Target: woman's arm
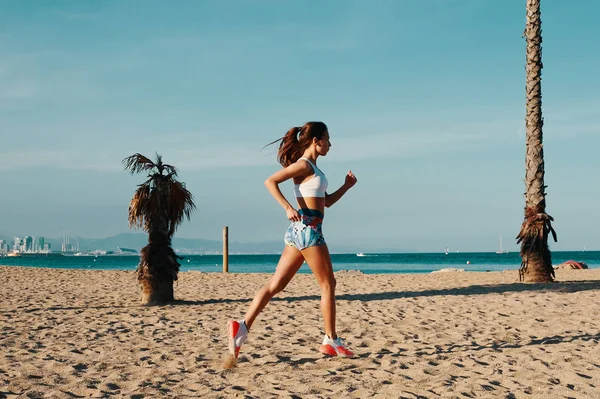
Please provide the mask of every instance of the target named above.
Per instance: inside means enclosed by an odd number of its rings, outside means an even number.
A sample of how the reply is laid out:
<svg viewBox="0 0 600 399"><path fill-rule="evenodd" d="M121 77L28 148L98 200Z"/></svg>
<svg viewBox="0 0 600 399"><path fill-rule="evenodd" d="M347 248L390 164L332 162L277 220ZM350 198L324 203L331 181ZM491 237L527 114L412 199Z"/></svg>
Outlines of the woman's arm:
<svg viewBox="0 0 600 399"><path fill-rule="evenodd" d="M294 177L305 177L312 173L313 173L311 166L306 162L298 162L278 171L266 179L264 183L269 192L275 199L285 210L289 220L295 221L299 221L300 217L297 211L289 202L282 193L279 187L279 184Z"/></svg>
<svg viewBox="0 0 600 399"><path fill-rule="evenodd" d="M357 179L351 171L349 171L345 178L344 184L337 190L331 194L326 194L325 203L325 207L329 207L336 203L348 190L356 184Z"/></svg>

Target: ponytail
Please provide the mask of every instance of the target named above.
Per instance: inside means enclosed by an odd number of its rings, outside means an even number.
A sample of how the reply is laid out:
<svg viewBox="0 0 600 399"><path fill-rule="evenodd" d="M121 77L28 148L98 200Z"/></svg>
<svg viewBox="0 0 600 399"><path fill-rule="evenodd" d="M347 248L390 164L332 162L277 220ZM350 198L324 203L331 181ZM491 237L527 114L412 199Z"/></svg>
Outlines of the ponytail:
<svg viewBox="0 0 600 399"><path fill-rule="evenodd" d="M309 146L312 141L313 137L321 139L323 133L327 131L327 128L325 124L321 122L309 122L300 127L293 127L282 137L266 145L264 147L277 143L275 142L281 141L278 151L277 158L278 161L284 168L296 162L302 155L305 149Z"/></svg>
<svg viewBox="0 0 600 399"><path fill-rule="evenodd" d="M299 144L300 142L299 137L302 131L302 127L293 127L286 133L281 142L279 148L277 156L278 161L284 168L295 162L301 157L304 150Z"/></svg>

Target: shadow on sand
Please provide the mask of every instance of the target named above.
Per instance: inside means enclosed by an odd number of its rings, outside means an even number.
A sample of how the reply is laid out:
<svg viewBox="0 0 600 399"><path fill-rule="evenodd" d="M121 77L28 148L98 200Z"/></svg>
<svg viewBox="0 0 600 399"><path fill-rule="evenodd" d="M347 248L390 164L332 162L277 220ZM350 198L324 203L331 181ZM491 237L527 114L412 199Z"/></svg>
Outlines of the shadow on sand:
<svg viewBox="0 0 600 399"><path fill-rule="evenodd" d="M374 293L354 294L341 294L335 296L337 301L360 301L365 302L439 296L460 296L517 293L527 292L538 293L554 292L565 293L583 292L593 290L600 290L600 280L579 280L577 281L564 281L552 283L544 283L536 284L520 283L485 285L475 285L457 288L416 291L390 291ZM20 307L13 311L2 311L0 314L19 312L29 313L44 310L71 310L94 309L110 309L139 308L143 305L132 304L128 305L86 306L77 307L73 306L52 306L45 308L34 308ZM222 298L202 300L177 300L169 304L156 306L187 306L236 303L244 303L252 301L251 297L244 298ZM316 300L320 300L320 295L307 295L303 296L276 296L271 301L281 301L290 302Z"/></svg>
<svg viewBox="0 0 600 399"><path fill-rule="evenodd" d="M336 300L361 301L365 302L423 297L444 296L457 296L476 295L499 294L531 292L542 293L551 292L570 293L594 290L600 290L600 280L582 280L578 281L567 281L551 283L541 283L537 284L519 283L487 285L476 285L457 288L416 291L390 291L374 293L356 294L340 294L336 295ZM177 301L171 305L199 305L225 303L237 303L250 302L253 298L239 298L235 299L227 298L221 298L217 299L200 300L196 301L184 300ZM274 297L271 301L283 301L290 302L312 300L320 300L320 295L306 295L304 296L284 296Z"/></svg>

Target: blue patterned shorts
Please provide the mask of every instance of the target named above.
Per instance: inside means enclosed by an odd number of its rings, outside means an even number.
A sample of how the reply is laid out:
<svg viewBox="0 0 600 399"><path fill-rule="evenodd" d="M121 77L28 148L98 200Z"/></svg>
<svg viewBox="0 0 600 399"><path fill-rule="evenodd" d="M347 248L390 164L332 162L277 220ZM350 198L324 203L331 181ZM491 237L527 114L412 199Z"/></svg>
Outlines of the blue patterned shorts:
<svg viewBox="0 0 600 399"><path fill-rule="evenodd" d="M302 220L297 222L292 222L285 233L284 240L286 245L295 247L299 250L302 250L306 248L325 244L325 240L322 231L323 214L319 211L310 209L301 209L298 211L301 216Z"/></svg>

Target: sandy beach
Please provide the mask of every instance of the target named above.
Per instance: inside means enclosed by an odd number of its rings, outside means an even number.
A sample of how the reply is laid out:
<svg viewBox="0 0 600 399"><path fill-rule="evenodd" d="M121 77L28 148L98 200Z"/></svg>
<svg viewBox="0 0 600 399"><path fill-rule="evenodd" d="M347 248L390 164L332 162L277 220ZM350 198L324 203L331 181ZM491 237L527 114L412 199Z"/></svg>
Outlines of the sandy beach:
<svg viewBox="0 0 600 399"><path fill-rule="evenodd" d="M1 300L0 311L0 398L155 397L192 398L234 397L247 398L377 397L389 398L600 398L600 270L557 270L558 284L518 284L516 272L369 275L338 271L338 332L358 355L352 359L325 358L317 351L323 334L319 303L319 290L313 275L298 275L284 292L273 300L258 319L234 369L225 369L222 362L227 352L226 319L242 316L255 291L268 279L267 274L229 274L182 272L176 287L177 304L159 307L140 307L137 282L132 271L99 271L0 267Z"/></svg>

